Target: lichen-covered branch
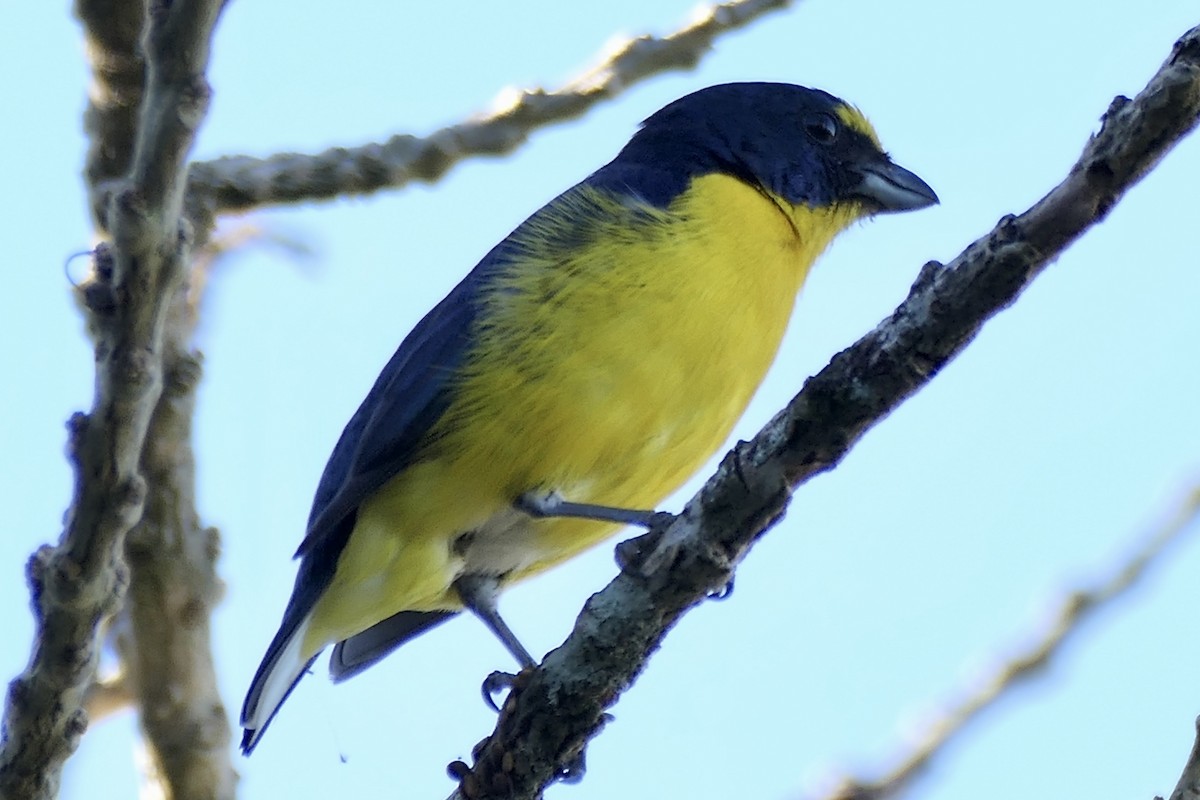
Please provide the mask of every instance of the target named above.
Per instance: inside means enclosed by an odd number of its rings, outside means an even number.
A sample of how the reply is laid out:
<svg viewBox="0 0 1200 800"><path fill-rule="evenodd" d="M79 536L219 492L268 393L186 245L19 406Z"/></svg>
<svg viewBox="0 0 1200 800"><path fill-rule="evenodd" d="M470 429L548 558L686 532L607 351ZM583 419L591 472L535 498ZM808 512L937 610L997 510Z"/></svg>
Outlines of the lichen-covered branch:
<svg viewBox="0 0 1200 800"><path fill-rule="evenodd" d="M75 489L59 545L42 547L30 561L29 574L37 625L29 665L9 684L0 752L0 796L38 799L56 796L64 760L72 753L87 722L84 704L95 673L101 622L118 607L129 578L123 555L126 534L142 519L148 490L141 463L144 441L163 386L164 333L169 308L180 290L192 232L180 215L185 181L184 161L206 109L209 92L204 77L212 31L223 3L219 0L178 0L150 3L143 42L147 71L132 145L116 139L128 133L128 108L93 100L89 129L95 136L112 137L98 144L88 165L98 179L124 174L111 188L93 189L97 216L112 240L96 249L93 276L81 290L95 347L96 379L92 411L72 418L70 456L75 469ZM81 2L78 15L90 26L89 38L119 49L131 47L132 12L121 12L109 31L104 4ZM137 60L136 51L122 50L114 58ZM99 67L96 82L106 83Z"/></svg>
<svg viewBox="0 0 1200 800"><path fill-rule="evenodd" d="M1196 526L1200 515L1200 486L1192 488L1176 511L1107 577L1091 585L1074 590L1060 603L1047 630L1019 651L1010 656L929 722L910 748L896 759L894 764L876 777L843 777L831 792L821 795L828 800L883 800L904 791L961 732L1015 688L1047 672L1046 668L1080 632L1083 623L1142 583L1151 567L1159 563L1170 547Z"/></svg>
<svg viewBox="0 0 1200 800"><path fill-rule="evenodd" d="M783 516L794 488L813 476L834 467L865 432L926 383L975 336L988 319L1015 301L1032 280L1075 239L1104 218L1121 196L1197 124L1200 114L1200 30L1199 26L1180 38L1166 63L1134 101L1119 97L1105 114L1103 124L1063 182L1024 214L1008 217L949 264L927 263L906 299L887 320L832 360L752 441L738 444L671 526L620 545L617 553L624 569L610 585L588 600L567 642L546 657L541 667L527 674L505 704L494 732L475 749L475 767L454 764L462 798L533 798L583 751L587 741L603 727L605 711L632 682L667 632L684 613L725 584L755 541Z"/></svg>
<svg viewBox="0 0 1200 800"><path fill-rule="evenodd" d="M736 0L711 7L693 23L665 37L643 36L630 40L591 69L552 92L541 89L523 91L491 113L444 128L426 137L397 135L384 142L329 150L316 154L284 153L265 158L234 155L192 165L190 201L195 203L192 213L203 217L273 204L323 200L403 186L412 181L435 182L457 163L470 156L507 154L523 143L534 130L576 118L601 101L611 99L638 82L661 72L693 68L719 35L745 25L768 12L787 6L791 0Z"/></svg>

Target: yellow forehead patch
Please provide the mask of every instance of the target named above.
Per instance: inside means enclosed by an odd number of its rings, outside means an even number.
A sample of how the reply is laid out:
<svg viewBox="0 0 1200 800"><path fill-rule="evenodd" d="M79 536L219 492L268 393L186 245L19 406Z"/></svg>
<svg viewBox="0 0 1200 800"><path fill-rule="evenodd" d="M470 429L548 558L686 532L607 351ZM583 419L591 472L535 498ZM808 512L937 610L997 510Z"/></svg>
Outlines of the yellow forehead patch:
<svg viewBox="0 0 1200 800"><path fill-rule="evenodd" d="M878 149L882 149L879 139L873 127L862 112L850 105L844 104L839 106L836 113L840 120L848 127L864 135L874 143Z"/></svg>

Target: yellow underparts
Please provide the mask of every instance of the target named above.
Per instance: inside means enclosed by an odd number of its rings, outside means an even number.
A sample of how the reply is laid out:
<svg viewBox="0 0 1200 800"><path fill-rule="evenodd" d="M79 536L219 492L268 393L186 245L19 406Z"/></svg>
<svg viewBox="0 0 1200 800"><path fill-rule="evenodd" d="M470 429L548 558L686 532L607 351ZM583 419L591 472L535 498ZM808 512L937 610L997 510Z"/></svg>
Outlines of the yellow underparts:
<svg viewBox="0 0 1200 800"><path fill-rule="evenodd" d="M608 538L617 526L581 520L532 520L511 510L514 499L528 490L557 490L568 500L631 508L652 509L694 473L724 442L773 360L799 290L812 263L839 231L860 216L860 207L795 208L729 176L700 177L666 210L620 201L586 188L569 193L517 233L521 265L507 272L489 295L477 344L459 378L457 398L429 435L422 459L395 477L363 505L330 587L318 603L303 646L304 658L401 610L457 609L462 606L450 583L463 571L493 564L512 581L539 572Z"/></svg>

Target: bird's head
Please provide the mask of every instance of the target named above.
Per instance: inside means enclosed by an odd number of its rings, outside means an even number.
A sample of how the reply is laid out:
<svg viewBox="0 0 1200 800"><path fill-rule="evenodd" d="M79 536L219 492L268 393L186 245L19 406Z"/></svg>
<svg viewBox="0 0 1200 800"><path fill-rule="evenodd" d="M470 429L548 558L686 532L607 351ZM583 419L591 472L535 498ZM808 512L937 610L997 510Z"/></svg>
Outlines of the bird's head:
<svg viewBox="0 0 1200 800"><path fill-rule="evenodd" d="M823 91L782 83L731 83L704 88L671 103L648 118L622 154L630 158L642 153L671 161L694 177L714 170L733 175L791 205L816 208L857 203L860 215L915 210L938 203L937 195L920 177L890 161L866 117L851 105Z"/></svg>

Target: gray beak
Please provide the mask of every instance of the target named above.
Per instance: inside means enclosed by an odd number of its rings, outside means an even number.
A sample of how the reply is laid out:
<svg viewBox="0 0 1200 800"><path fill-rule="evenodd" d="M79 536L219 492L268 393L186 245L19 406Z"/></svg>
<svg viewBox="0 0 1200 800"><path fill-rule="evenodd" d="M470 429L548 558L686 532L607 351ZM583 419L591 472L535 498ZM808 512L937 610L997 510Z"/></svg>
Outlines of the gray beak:
<svg viewBox="0 0 1200 800"><path fill-rule="evenodd" d="M851 191L852 196L865 200L878 213L904 212L920 209L939 203L939 199L933 189L915 174L895 164L885 156L881 155L875 161L858 166L860 181Z"/></svg>

